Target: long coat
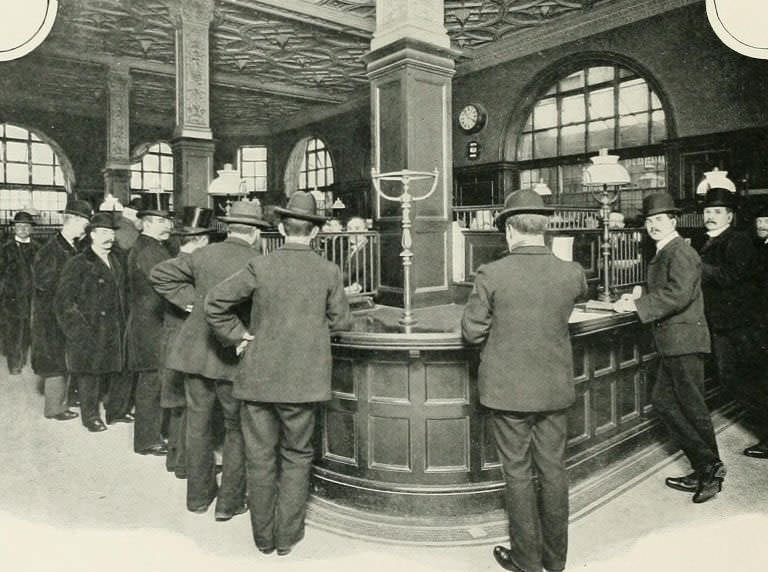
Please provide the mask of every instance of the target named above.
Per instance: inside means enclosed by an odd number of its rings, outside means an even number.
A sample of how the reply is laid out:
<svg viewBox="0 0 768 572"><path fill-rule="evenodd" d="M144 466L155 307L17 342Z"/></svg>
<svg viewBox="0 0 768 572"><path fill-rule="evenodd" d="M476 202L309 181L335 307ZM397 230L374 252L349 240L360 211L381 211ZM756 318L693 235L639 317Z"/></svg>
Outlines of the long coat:
<svg viewBox="0 0 768 572"><path fill-rule="evenodd" d="M211 244L192 253L188 256L169 259L155 266L150 273L150 279L156 291L174 305L183 309L190 297L194 300L192 311L169 346L166 358L167 368L212 379L234 381L238 360L233 348L223 346L216 338L206 322L204 312L204 299L209 290L217 284L245 267L248 261L260 253L251 246L238 238L229 238L222 242ZM248 308L242 308L242 316L247 320Z"/></svg>
<svg viewBox="0 0 768 572"><path fill-rule="evenodd" d="M155 265L172 257L169 249L161 242L146 235L140 235L129 252L126 271L127 280L128 320L125 334L127 347L127 368L134 371L156 370L163 366L165 357L163 343L164 330L163 326L165 301L153 288L149 278L151 270Z"/></svg>
<svg viewBox="0 0 768 572"><path fill-rule="evenodd" d="M640 322L653 324L652 332L657 350L661 355L670 356L710 352L710 337L704 311L704 301L701 285L702 265L699 254L680 237L676 237L663 247L649 262L647 274L647 285L648 293L635 301Z"/></svg>
<svg viewBox="0 0 768 572"><path fill-rule="evenodd" d="M122 371L124 367L124 332L125 322L124 271L117 256L113 252L109 254L110 269L96 254L91 247L84 252L75 256L66 263L61 275L54 300L54 304L57 320L66 337L66 355L69 372L77 373L101 374Z"/></svg>
<svg viewBox="0 0 768 572"><path fill-rule="evenodd" d="M478 375L480 400L485 406L500 410L528 412L558 410L570 406L575 400L572 350L568 323L575 303L587 294L585 274L580 264L559 260L546 247L533 245L514 248L505 258L479 267L462 319L462 330L465 340L472 344L482 343Z"/></svg>
<svg viewBox="0 0 768 572"><path fill-rule="evenodd" d="M237 345L248 328L232 310L244 301L251 300L250 332L255 338L246 349L235 380L233 395L238 399L277 403L303 403L325 401L331 399L331 332L350 327L350 310L343 288L340 268L311 250L309 246L289 242L269 255L251 260L245 269L213 288L206 298L206 312L209 324L228 347Z"/></svg>
<svg viewBox="0 0 768 572"><path fill-rule="evenodd" d="M38 242L32 241L22 244L13 238L3 243L0 249L0 317L3 340L7 343L20 334L22 323L30 318L33 289L32 263L39 246Z"/></svg>
<svg viewBox="0 0 768 572"><path fill-rule="evenodd" d="M752 325L755 321L755 302L762 292L756 286L758 259L752 240L747 234L729 227L720 235L709 240L701 247L700 254L702 262L702 286L705 304L705 310L710 329L714 332L729 330Z"/></svg>
<svg viewBox="0 0 768 572"><path fill-rule="evenodd" d="M65 355L65 336L56 319L54 308L54 299L59 279L65 263L77 254L77 248L69 242L58 232L38 251L34 259L32 268L34 284L34 292L32 308L31 335L32 340L31 359L32 369L39 375L46 376L63 375L67 370Z"/></svg>

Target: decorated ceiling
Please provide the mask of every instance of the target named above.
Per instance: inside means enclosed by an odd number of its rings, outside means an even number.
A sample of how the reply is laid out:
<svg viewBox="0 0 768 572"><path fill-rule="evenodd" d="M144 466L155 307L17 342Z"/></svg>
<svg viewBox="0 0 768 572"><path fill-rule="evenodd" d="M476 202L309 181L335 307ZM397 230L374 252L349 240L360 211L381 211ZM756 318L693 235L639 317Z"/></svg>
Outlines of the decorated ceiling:
<svg viewBox="0 0 768 572"><path fill-rule="evenodd" d="M365 95L368 89L363 56L368 50L375 24L375 0L215 0L210 40L212 126L246 122L254 129L267 129L276 122L314 109L321 104L340 104ZM60 0L57 20L51 34L32 61L40 61L49 80L34 91L35 96L103 112L106 70L120 62L131 69L131 117L153 123L174 122L175 28L179 0ZM529 28L556 25L569 15L590 10L595 4L612 0L445 0L445 25L453 44L469 60L475 52ZM3 86L34 83L24 65L4 65Z"/></svg>

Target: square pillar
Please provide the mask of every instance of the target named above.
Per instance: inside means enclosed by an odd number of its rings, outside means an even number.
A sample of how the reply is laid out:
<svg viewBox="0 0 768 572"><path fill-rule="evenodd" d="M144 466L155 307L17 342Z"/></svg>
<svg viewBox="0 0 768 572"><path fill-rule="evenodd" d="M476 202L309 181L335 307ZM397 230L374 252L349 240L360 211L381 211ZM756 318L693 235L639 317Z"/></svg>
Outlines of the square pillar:
<svg viewBox="0 0 768 572"><path fill-rule="evenodd" d="M128 203L130 196L130 87L131 81L129 67L119 62L111 67L107 73L107 153L105 169L103 171L105 196L110 193L124 204Z"/></svg>
<svg viewBox="0 0 768 572"><path fill-rule="evenodd" d="M194 138L178 138L171 141L174 157L174 208L178 213L183 206L209 207L208 187L213 177L213 159L215 146L213 142Z"/></svg>

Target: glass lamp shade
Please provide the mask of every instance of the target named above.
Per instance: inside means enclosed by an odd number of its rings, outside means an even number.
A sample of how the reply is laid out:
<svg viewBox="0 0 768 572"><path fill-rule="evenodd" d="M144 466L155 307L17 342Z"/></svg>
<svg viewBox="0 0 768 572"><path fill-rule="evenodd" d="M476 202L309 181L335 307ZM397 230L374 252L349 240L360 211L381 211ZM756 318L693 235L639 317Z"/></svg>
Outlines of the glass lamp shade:
<svg viewBox="0 0 768 572"><path fill-rule="evenodd" d="M343 201L339 198L337 197L333 203L331 208L334 210L342 210L346 208L346 206Z"/></svg>
<svg viewBox="0 0 768 572"><path fill-rule="evenodd" d="M599 155L591 157L592 164L584 170L583 179L583 185L588 186L619 185L629 184L631 180L628 172L625 167L618 163L619 156L615 155L609 155L607 148L600 149Z"/></svg>
<svg viewBox="0 0 768 572"><path fill-rule="evenodd" d="M541 196L548 196L552 195L552 191L544 181L542 178L533 188L534 191Z"/></svg>
<svg viewBox="0 0 768 572"><path fill-rule="evenodd" d="M706 194L710 188L722 188L734 193L737 191L734 183L727 176L728 171L721 171L716 167L711 171L704 173L704 178L698 185L696 191L696 195L706 195Z"/></svg>
<svg viewBox="0 0 768 572"><path fill-rule="evenodd" d="M217 177L209 184L208 191L208 195L219 196L238 196L247 194L246 185L246 181L240 177L239 173L233 169L232 164L227 163L222 170L217 171Z"/></svg>

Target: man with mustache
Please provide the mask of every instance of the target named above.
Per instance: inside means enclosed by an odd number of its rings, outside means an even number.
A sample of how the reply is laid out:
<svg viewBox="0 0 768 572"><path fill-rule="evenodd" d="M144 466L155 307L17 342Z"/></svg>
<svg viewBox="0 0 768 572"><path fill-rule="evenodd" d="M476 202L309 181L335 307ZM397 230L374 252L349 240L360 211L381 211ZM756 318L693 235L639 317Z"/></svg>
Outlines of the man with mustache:
<svg viewBox="0 0 768 572"><path fill-rule="evenodd" d="M123 418L129 412L131 385L124 377L124 333L126 319L124 285L124 270L116 254L112 252L117 224L111 212L100 212L93 216L88 227L91 244L84 252L71 258L63 268L54 300L54 307L58 323L66 338L66 362L79 387L82 422L90 432L106 431L99 409L100 385L108 386L108 399L105 405L107 417L111 419Z"/></svg>
<svg viewBox="0 0 768 572"><path fill-rule="evenodd" d="M759 356L759 312L754 311L762 293L757 286L758 264L757 253L753 243L748 235L733 228L735 204L735 193L716 187L707 192L703 211L707 240L700 250L702 261L702 283L707 319L712 336L712 344L719 379L724 388L751 413L759 428L766 425L765 419L768 414L768 405L760 395L764 377ZM745 455L752 456L749 451L754 448L762 449L759 445L745 449ZM768 449L758 455L768 459Z"/></svg>

